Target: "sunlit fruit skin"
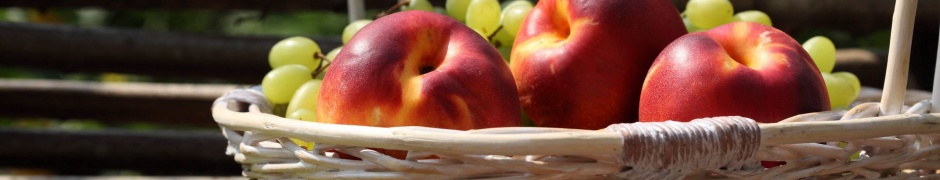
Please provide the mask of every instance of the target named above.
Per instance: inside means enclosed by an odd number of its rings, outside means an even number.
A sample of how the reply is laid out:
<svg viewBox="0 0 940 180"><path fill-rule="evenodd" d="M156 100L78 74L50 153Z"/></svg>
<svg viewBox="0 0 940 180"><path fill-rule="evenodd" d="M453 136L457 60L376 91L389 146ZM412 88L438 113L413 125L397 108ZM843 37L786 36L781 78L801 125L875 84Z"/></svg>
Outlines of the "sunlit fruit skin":
<svg viewBox="0 0 940 180"><path fill-rule="evenodd" d="M688 121L698 118L721 116L742 116L766 123L773 123L798 114L830 110L830 104L824 81L812 60L799 43L783 32L771 27L751 22L737 22L720 26L707 31L693 33L680 37L664 49L653 64L644 83L640 101L640 110L639 117L641 122L656 122L669 120L680 121Z"/></svg>
<svg viewBox="0 0 940 180"><path fill-rule="evenodd" d="M515 39L510 64L524 110L538 126L589 129L599 129L614 123L636 122L640 89L647 70L658 53L671 41L686 33L681 17L671 1L659 0L540 0L522 24Z"/></svg>
<svg viewBox="0 0 940 180"><path fill-rule="evenodd" d="M385 127L402 126L422 126L463 130L493 127L520 126L519 102L508 66L495 48L473 31L454 19L441 14L419 11L406 11L392 14L381 18L368 25L355 35L337 56L324 78L317 105L318 122ZM436 67L431 71L420 75L424 66Z"/></svg>

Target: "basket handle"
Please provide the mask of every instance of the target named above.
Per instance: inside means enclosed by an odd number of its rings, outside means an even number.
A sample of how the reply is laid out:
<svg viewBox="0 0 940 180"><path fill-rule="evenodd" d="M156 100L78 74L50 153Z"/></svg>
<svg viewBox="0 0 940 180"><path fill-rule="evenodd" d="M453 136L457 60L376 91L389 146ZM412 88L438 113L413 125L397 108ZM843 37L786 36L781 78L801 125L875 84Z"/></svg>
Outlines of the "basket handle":
<svg viewBox="0 0 940 180"><path fill-rule="evenodd" d="M886 71L886 75L880 107L882 115L894 115L900 113L903 105L908 76L911 43L913 32L914 21L916 13L917 0L897 0L895 6L892 23L888 56L888 62Z"/></svg>

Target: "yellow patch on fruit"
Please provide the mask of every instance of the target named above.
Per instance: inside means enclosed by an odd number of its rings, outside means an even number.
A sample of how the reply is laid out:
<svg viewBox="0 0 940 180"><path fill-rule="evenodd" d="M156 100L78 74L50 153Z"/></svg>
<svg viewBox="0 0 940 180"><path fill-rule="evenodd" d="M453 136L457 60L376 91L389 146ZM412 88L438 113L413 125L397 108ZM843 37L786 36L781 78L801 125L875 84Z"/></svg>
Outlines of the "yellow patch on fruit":
<svg viewBox="0 0 940 180"><path fill-rule="evenodd" d="M524 58L519 55L529 55L534 54L535 51L560 47L565 45L573 33L567 28L563 33L559 33L560 30L545 32L531 37L513 47L510 63L513 64L512 62ZM574 27L582 26L591 23L591 20L586 19L576 21L573 23ZM555 71L554 68L552 68L553 75ZM553 62L551 66L553 67Z"/></svg>
<svg viewBox="0 0 940 180"><path fill-rule="evenodd" d="M408 115L415 114L415 110L417 105L421 103L422 97L421 93L422 85L422 76L414 76L402 82L401 107L396 114L395 119L398 120L402 120L412 118L407 116Z"/></svg>
<svg viewBox="0 0 940 180"><path fill-rule="evenodd" d="M510 65L517 64L527 55L531 55L535 52L540 50L554 48L562 46L565 44L566 39L551 33L544 33L532 37L516 45L511 55Z"/></svg>
<svg viewBox="0 0 940 180"><path fill-rule="evenodd" d="M651 77L653 77L649 75L656 74L657 74L658 69L659 71L660 66L654 64L648 71L647 75L644 80L643 82L642 89L646 89L647 86Z"/></svg>
<svg viewBox="0 0 940 180"><path fill-rule="evenodd" d="M382 121L381 114L382 116L382 112L380 108L376 107L374 107L372 112L372 116L369 120L368 124L371 126L379 126L379 125Z"/></svg>
<svg viewBox="0 0 940 180"><path fill-rule="evenodd" d="M449 96L452 102L457 106L457 110L458 110L460 115L458 125L455 127L473 127L472 121L473 117L471 117L471 115L469 107L465 101L461 98L460 97L455 95L450 95L452 96Z"/></svg>
<svg viewBox="0 0 940 180"><path fill-rule="evenodd" d="M563 29L570 33L570 25L571 20L568 8L569 3L568 5L569 0L557 0L555 4L556 5L555 14L552 19L555 23L560 22L567 23L568 27L560 27L558 28Z"/></svg>
<svg viewBox="0 0 940 180"><path fill-rule="evenodd" d="M733 30L734 32L731 38L726 42L722 42L723 46L730 46L725 49L732 49L736 52L728 52L736 61L752 69L759 70L767 67L771 67L788 64L787 56L777 53L759 53L762 52L774 52L773 49L788 49L792 48L780 43L772 43L774 42L771 31L760 32L759 36L753 36L752 28L743 23L733 25Z"/></svg>
<svg viewBox="0 0 940 180"><path fill-rule="evenodd" d="M537 50L552 48L557 47L564 45L566 41L566 37L561 37L551 33L544 33L532 37L521 43L517 47L519 52L527 52L523 54L532 54L529 52L533 52Z"/></svg>
<svg viewBox="0 0 940 180"><path fill-rule="evenodd" d="M727 58L723 61L722 66L722 72L729 73L733 71L743 64L738 60L736 60L731 57L730 55L725 57Z"/></svg>
<svg viewBox="0 0 940 180"><path fill-rule="evenodd" d="M409 118L404 116L411 113L421 101L421 95L423 78L421 72L421 67L429 66L437 68L439 64L426 64L430 62L440 62L436 60L426 60L423 58L429 58L425 54L436 54L440 47L432 45L441 39L437 33L434 33L427 29L424 29L416 33L419 40L414 41L414 47L409 49L413 50L408 54L403 65L404 69L399 76L399 81L401 89L401 107L394 117L399 120ZM372 126L382 126L380 121L376 121ZM430 57L434 59L439 57ZM435 51L433 52L426 52L428 51Z"/></svg>

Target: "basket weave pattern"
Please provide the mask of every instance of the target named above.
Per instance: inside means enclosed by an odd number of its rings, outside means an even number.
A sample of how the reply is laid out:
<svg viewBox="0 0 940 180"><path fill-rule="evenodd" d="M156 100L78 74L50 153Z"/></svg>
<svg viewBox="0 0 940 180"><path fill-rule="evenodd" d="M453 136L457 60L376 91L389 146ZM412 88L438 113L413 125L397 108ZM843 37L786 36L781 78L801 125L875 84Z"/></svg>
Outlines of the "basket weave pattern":
<svg viewBox="0 0 940 180"><path fill-rule="evenodd" d="M806 177L817 177L841 179L868 178L908 179L929 177L940 178L936 173L940 166L940 118L928 113L929 103L924 101L907 108L906 114L878 117L878 106L874 103L861 104L851 110L823 112L800 115L772 124L760 124L743 117L706 118L687 123L674 122L621 124L599 131L534 127L500 128L464 131L418 127L382 128L324 124L286 119L267 114L270 108L263 96L255 91L242 89L227 94L216 101L213 114L229 143L227 154L234 155L236 162L243 164L245 177L270 179L293 178L376 178L380 179L509 178L569 179L578 178L669 179L729 178L742 179L796 179ZM408 157L402 161L368 148L382 148L408 150ZM311 151L299 146L288 138L318 142ZM760 166L758 161L787 161L785 165L767 169ZM337 152L356 157L362 160L339 158Z"/></svg>

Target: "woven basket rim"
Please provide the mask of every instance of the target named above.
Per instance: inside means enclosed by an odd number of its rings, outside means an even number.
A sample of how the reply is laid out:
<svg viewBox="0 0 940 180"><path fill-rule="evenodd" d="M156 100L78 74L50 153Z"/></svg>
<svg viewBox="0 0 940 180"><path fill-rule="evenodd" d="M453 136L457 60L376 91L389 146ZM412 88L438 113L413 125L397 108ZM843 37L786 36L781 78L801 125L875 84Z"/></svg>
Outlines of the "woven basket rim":
<svg viewBox="0 0 940 180"><path fill-rule="evenodd" d="M376 127L357 125L331 124L296 120L258 112L236 112L226 107L225 102L217 100L212 109L214 119L218 124L235 130L261 132L282 136L327 143L337 143L342 140L320 137L321 136L356 138L383 138L375 141L396 141L389 145L384 143L362 144L364 146L395 149L420 148L406 145L421 140L394 139L383 134L396 134L402 136L427 136L425 140L447 140L439 143L454 143L438 145L455 145L471 143L489 144L496 143L507 143L513 141L535 141L539 144L557 143L564 141L584 141L564 144L575 146L610 144L605 141L621 141L621 137L616 133L603 131L561 128L529 127L507 127L471 130L466 133L454 133L465 131L416 126L402 127ZM835 111L816 112L797 115L777 123L760 123L762 144L767 145L854 140L896 135L940 133L940 113L903 114L855 119L848 121L824 121L790 122L790 119L812 116L820 116L825 117L843 114L848 110L833 110ZM490 134L474 133L472 132L499 131L515 132L511 134ZM531 150L533 147L509 146L502 148L517 148ZM863 131L867 133L840 133L840 132ZM605 153L609 150L597 150ZM552 147L535 147L539 149Z"/></svg>

